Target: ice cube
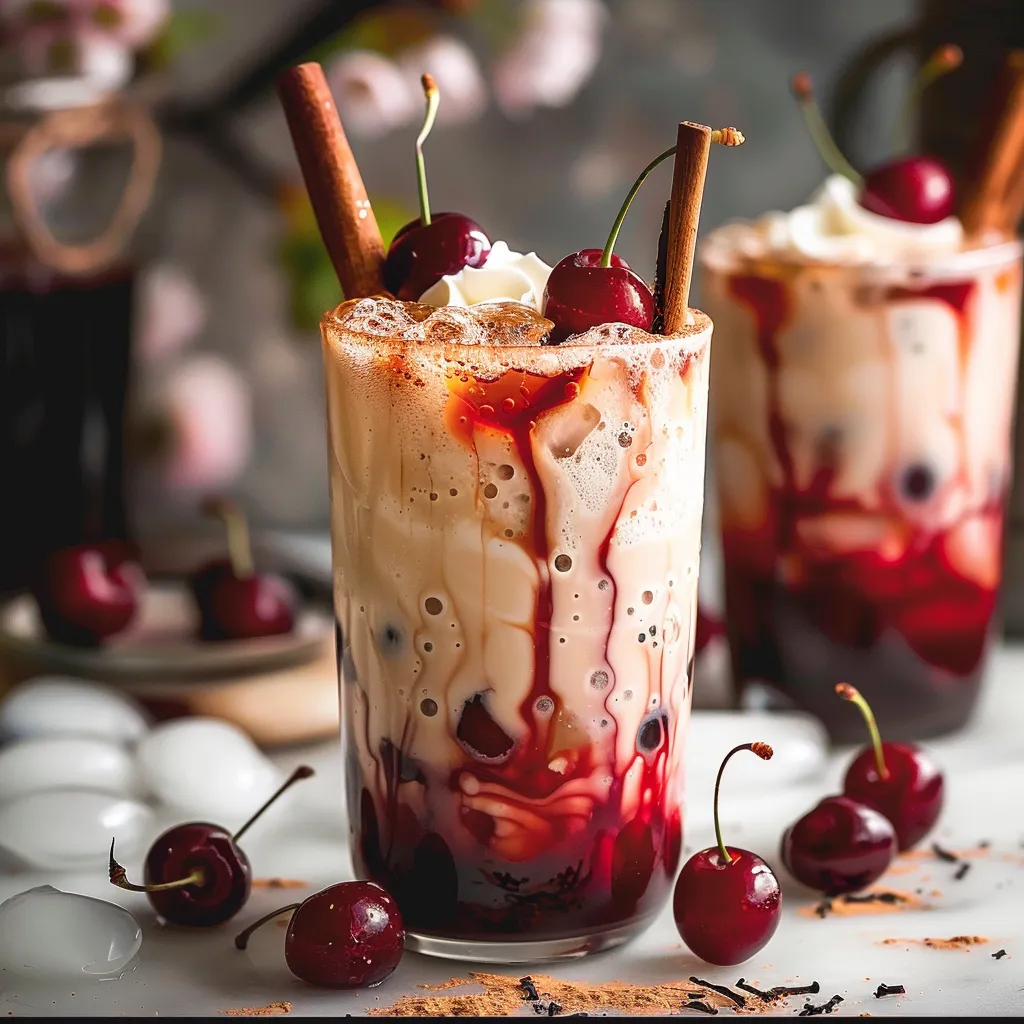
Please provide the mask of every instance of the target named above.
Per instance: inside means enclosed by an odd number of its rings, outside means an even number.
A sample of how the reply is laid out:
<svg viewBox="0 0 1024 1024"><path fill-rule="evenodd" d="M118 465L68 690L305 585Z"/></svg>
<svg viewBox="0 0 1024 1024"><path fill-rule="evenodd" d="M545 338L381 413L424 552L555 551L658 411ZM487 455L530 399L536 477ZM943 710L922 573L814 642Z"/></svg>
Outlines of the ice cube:
<svg viewBox="0 0 1024 1024"><path fill-rule="evenodd" d="M78 981L85 975L104 981L119 977L133 969L143 939L139 923L128 911L113 903L45 885L19 893L0 904L0 972L37 981Z"/></svg>
<svg viewBox="0 0 1024 1024"><path fill-rule="evenodd" d="M146 787L167 806L189 814L204 816L227 827L242 824L283 781L281 774L243 731L228 722L212 718L193 717L169 722L156 727L141 743L137 751Z"/></svg>
<svg viewBox="0 0 1024 1024"><path fill-rule="evenodd" d="M112 838L116 838L119 856L132 856L153 830L154 812L145 804L104 793L81 789L63 788L26 794L0 805L0 847L32 866L57 870L104 867Z"/></svg>
<svg viewBox="0 0 1024 1024"><path fill-rule="evenodd" d="M135 757L122 746L96 738L65 736L40 736L16 741L0 749L0 803L28 793L63 787L85 788L127 797L139 796L142 779Z"/></svg>
<svg viewBox="0 0 1024 1024"><path fill-rule="evenodd" d="M136 703L122 693L110 687L69 677L41 676L24 682L12 689L0 703L0 739L64 735L89 736L127 745L135 744L149 730L149 719Z"/></svg>

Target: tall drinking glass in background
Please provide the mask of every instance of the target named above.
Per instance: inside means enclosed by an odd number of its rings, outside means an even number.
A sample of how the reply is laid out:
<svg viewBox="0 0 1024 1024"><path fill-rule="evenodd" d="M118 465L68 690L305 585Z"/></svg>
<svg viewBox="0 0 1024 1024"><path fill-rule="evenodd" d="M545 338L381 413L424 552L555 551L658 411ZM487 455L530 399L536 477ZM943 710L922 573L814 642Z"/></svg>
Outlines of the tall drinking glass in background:
<svg viewBox="0 0 1024 1024"><path fill-rule="evenodd" d="M503 962L580 953L621 943L647 925L669 895L680 856L684 743L689 714L702 502L710 319L696 312L694 325L673 336L657 336L623 326L600 328L557 347L540 344L549 323L517 302L458 309L368 299L343 305L322 319L328 404L333 546L349 811L356 871L383 884L398 899L415 950Z"/></svg>
<svg viewBox="0 0 1024 1024"><path fill-rule="evenodd" d="M962 726L974 707L996 621L1005 504L1011 478L1011 438L1020 329L1021 248L1017 241L950 253L847 266L772 253L745 255L736 225L711 235L702 255L704 304L716 323L713 369L713 438L722 535L726 608L735 682L741 692L766 683L771 693L820 717L836 740L859 739L863 723L833 694L836 681L847 680L869 699L885 735L893 739L936 735Z"/></svg>

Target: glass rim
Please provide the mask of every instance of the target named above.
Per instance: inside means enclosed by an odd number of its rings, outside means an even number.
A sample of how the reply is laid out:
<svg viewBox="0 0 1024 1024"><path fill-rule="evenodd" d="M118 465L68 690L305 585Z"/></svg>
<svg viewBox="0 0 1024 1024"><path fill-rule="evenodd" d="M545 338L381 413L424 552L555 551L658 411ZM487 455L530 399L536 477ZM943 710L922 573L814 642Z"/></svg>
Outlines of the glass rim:
<svg viewBox="0 0 1024 1024"><path fill-rule="evenodd" d="M708 348L714 323L706 312L691 306L695 321L686 331L668 335L645 332L640 328L628 327L632 335L643 334L643 338L631 338L616 342L609 339L570 340L559 345L524 344L508 345L473 344L450 339L440 340L419 340L379 336L350 328L337 317L338 311L352 300L346 300L323 314L320 320L321 337L325 341L336 342L342 335L363 344L344 343L346 348L365 348L366 352L443 354L448 358L470 363L483 352L490 360L499 354L507 357L500 360L502 364L513 363L518 367L527 355L534 362L540 357L545 361L561 358L563 362L578 363L599 353L612 354L618 351L625 355L631 352L648 352L666 345L693 357ZM574 338L588 339L591 332ZM579 356L576 360L567 357L569 353ZM482 302L471 308L488 305ZM612 322L609 326L625 326Z"/></svg>
<svg viewBox="0 0 1024 1024"><path fill-rule="evenodd" d="M785 250L768 250L757 256L734 251L728 254L712 254L714 236L721 228L738 225L755 225L754 219L733 220L717 228L700 241L697 257L701 267L720 272L729 272L734 267L777 265L788 268L835 269L873 276L895 273L911 276L916 273L939 274L976 271L1020 259L1024 250L1024 239L1018 238L1006 239L989 244L933 254L913 253L891 260L847 260L818 258Z"/></svg>

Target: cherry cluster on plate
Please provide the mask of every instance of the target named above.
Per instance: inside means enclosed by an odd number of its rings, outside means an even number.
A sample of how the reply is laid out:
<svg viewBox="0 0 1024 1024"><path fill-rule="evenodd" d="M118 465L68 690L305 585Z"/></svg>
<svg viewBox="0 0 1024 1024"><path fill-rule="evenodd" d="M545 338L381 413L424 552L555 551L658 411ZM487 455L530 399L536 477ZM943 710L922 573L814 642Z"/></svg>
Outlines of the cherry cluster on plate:
<svg viewBox="0 0 1024 1024"><path fill-rule="evenodd" d="M781 841L781 858L788 871L799 881L831 898L858 890L877 880L888 868L897 852L912 848L933 828L941 812L944 792L943 773L926 753L911 743L882 742L871 708L856 689L843 682L836 686L837 695L859 707L867 723L872 742L850 763L845 776L842 795L828 796L786 830Z"/></svg>
<svg viewBox="0 0 1024 1024"><path fill-rule="evenodd" d="M551 269L544 295L542 313L555 324L544 343L558 345L569 337L608 323L622 323L652 332L656 313L654 290L613 251L621 227L633 199L650 172L676 152L673 146L650 162L632 186L619 211L603 249L584 249L566 256ZM427 102L426 116L416 142L416 161L420 216L402 227L392 241L385 261L384 278L387 288L400 300L415 301L443 277L465 269L485 267L492 245L479 224L459 213L445 212L431 215L422 146L434 122L439 101L437 85L427 73L421 78ZM712 142L734 147L744 141L742 133L732 127L713 131Z"/></svg>
<svg viewBox="0 0 1024 1024"><path fill-rule="evenodd" d="M791 79L791 89L802 111L810 133L821 156L830 169L854 182L859 187L858 201L863 208L877 215L913 224L931 225L953 215L956 207L955 191L951 173L941 161L929 156L914 154L897 157L862 175L847 160L834 141L816 105L809 75L800 72ZM959 66L963 58L960 48L951 44L940 47L921 68L909 95L904 117L907 121L922 90L935 79Z"/></svg>
<svg viewBox="0 0 1024 1024"><path fill-rule="evenodd" d="M235 940L236 948L245 950L250 934L268 920L293 910L285 938L285 958L290 971L302 980L315 985L340 988L371 987L384 981L397 967L404 949L405 931L399 909L387 892L373 882L357 880L334 884L316 892L302 902L284 907L248 926ZM128 882L126 869L114 859L114 842L110 849L108 873L110 882L122 889L145 893L155 911L166 923L195 928L215 927L234 917L248 901L252 885L251 862L238 844L242 836L289 787L314 774L312 767L300 766L235 834L221 826L207 822L189 822L171 827L156 839L146 854L143 885Z"/></svg>
<svg viewBox="0 0 1024 1024"><path fill-rule="evenodd" d="M118 540L61 548L46 557L34 594L46 633L57 642L82 647L95 647L125 630L135 619L148 582L131 546ZM277 575L255 572L245 519L238 507L225 501L207 502L205 511L225 521L229 556L205 565L190 578L190 589L199 617L199 635L206 640L238 640L289 633L293 628L300 598L291 584Z"/></svg>

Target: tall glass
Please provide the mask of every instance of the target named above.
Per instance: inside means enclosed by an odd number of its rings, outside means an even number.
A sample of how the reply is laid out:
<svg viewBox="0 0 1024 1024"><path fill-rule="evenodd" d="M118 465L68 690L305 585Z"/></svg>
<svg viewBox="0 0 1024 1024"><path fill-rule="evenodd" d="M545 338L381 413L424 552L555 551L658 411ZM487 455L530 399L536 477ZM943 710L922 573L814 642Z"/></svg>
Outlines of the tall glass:
<svg viewBox="0 0 1024 1024"><path fill-rule="evenodd" d="M1021 246L1014 242L879 265L842 266L775 255L745 256L713 234L703 252L703 295L717 326L713 369L715 467L721 515L727 616L736 684L814 712L840 742L863 738L863 722L834 692L835 682L847 680L867 696L887 738L919 738L955 730L967 721L976 702L990 640L997 630L996 609L1001 570L1004 509L1011 475L1011 427L1015 402L1021 302Z"/></svg>
<svg viewBox="0 0 1024 1024"><path fill-rule="evenodd" d="M710 320L699 312L687 333L665 338L622 326L601 328L558 347L540 344L550 323L518 303L494 303L465 309L366 299L341 305L322 319L328 406L335 595L351 841L357 871L385 885L401 906L412 949L437 955L508 963L575 955L624 942L647 925L668 897L680 856L684 742L689 713L702 506Z"/></svg>

